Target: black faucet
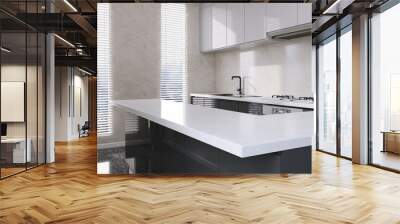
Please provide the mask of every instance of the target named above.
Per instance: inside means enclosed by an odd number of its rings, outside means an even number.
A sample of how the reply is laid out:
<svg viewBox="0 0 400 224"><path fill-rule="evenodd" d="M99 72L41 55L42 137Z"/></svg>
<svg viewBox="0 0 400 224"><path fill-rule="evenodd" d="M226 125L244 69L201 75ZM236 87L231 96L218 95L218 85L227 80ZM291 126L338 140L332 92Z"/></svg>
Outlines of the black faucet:
<svg viewBox="0 0 400 224"><path fill-rule="evenodd" d="M242 92L242 80L240 76L232 76L231 79L232 80L236 78L240 79L239 80L239 88L237 90L239 93L239 95L243 95Z"/></svg>

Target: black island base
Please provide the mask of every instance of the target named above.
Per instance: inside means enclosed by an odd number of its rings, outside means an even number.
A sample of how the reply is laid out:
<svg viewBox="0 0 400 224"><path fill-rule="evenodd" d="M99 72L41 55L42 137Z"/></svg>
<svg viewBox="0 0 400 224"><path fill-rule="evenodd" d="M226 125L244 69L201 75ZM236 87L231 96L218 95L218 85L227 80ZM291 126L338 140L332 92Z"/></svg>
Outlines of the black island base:
<svg viewBox="0 0 400 224"><path fill-rule="evenodd" d="M276 173L311 174L311 146L285 150L278 152L243 158L239 157L175 131L150 121L144 119L140 119L140 132L126 133L126 143L124 155L125 159L130 161L126 169L121 173L140 174L185 175L220 175L243 174L263 174Z"/></svg>

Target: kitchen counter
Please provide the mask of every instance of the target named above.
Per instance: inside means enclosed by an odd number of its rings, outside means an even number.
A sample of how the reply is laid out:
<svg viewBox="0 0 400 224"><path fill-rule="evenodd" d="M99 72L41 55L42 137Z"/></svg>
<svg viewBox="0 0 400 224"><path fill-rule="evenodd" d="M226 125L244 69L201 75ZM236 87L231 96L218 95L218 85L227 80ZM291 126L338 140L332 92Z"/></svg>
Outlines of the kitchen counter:
<svg viewBox="0 0 400 224"><path fill-rule="evenodd" d="M238 157L243 158L266 154L298 148L311 146L312 142L313 128L313 112L305 112L259 116L255 115L223 110L182 103L162 100L158 99L143 99L141 100L124 100L114 101L114 106L121 108L157 124L165 127L222 150ZM250 98L251 102L257 102L268 103L265 99ZM239 98L233 97L236 100L248 100ZM198 96L205 96L198 94L192 94ZM224 96L222 99L230 98Z"/></svg>
<svg viewBox="0 0 400 224"><path fill-rule="evenodd" d="M212 94L198 93L193 93L189 96L196 97L203 97L217 99L221 99L237 101L256 103L272 105L274 105L292 107L310 109L314 109L314 104L312 103L306 103L299 101L280 100L280 99L269 97L242 97L224 96L220 96Z"/></svg>

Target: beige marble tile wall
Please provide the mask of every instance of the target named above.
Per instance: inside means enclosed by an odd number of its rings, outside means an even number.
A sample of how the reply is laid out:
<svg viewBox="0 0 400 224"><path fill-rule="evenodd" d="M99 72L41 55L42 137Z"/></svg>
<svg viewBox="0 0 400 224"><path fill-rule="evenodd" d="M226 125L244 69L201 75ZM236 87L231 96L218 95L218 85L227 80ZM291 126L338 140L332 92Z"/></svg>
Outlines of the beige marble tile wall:
<svg viewBox="0 0 400 224"><path fill-rule="evenodd" d="M113 99L151 98L159 97L160 67L160 4L135 4L124 3L120 4L111 4L111 37L112 71Z"/></svg>
<svg viewBox="0 0 400 224"><path fill-rule="evenodd" d="M311 67L312 51L311 37L303 37L290 40L285 40L270 44L266 44L243 50L237 49L219 53L216 54L216 88L217 92L226 93L233 93L237 87L237 80L232 81L230 76L237 75L244 77L245 93L266 96L270 96L274 94L287 94L299 96L312 96L312 71Z"/></svg>
<svg viewBox="0 0 400 224"><path fill-rule="evenodd" d="M106 26L108 26L109 33L99 33L99 38L108 36L109 40L109 52L102 52L111 55L109 68L111 68L110 73L111 88L110 92L112 100L128 99L159 98L160 68L160 4L140 4L119 3L117 4L107 4L106 8L108 9L109 17L108 21L100 21ZM107 148L120 147L124 146L125 136L124 128L125 124L125 114L119 110L113 107L109 118L111 126L106 134L100 134L98 138L99 148L105 147ZM100 76L98 82L102 80ZM98 71L100 75L102 71Z"/></svg>
<svg viewBox="0 0 400 224"><path fill-rule="evenodd" d="M188 68L188 93L212 93L216 91L216 82L215 75L216 63L214 54L206 54L200 53L200 33L199 35L200 27L199 29L200 9L199 4L195 3L186 4L187 18L187 25L188 29L187 38L188 54L187 52Z"/></svg>
<svg viewBox="0 0 400 224"><path fill-rule="evenodd" d="M136 3L136 4L122 3L108 5L110 14L109 20L109 30L111 62L110 64L111 72L112 100L129 99L160 98L160 78L161 36L160 32L161 24L160 9L161 11L161 4ZM192 4L186 4L187 20L187 31L186 35L187 53L187 93L196 92L215 92L215 54L200 54L199 25L199 4L194 3ZM107 134L99 138L98 142L105 147L111 147L120 146L124 140L124 121L124 114L114 108L112 112L112 130ZM107 35L99 32L99 36Z"/></svg>
<svg viewBox="0 0 400 224"><path fill-rule="evenodd" d="M160 69L160 8L161 4L145 4L111 4L112 15L111 22L112 43L113 99L150 98L159 97ZM204 54L200 53L199 29L199 4L186 4L187 18L187 56L188 92L211 92L215 91L215 56L211 54Z"/></svg>

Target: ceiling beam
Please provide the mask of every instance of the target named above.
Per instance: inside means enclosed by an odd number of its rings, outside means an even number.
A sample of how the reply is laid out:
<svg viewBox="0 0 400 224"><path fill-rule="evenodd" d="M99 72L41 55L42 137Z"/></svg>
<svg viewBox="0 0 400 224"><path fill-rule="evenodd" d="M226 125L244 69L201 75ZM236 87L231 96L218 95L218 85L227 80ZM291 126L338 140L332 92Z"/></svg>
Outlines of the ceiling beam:
<svg viewBox="0 0 400 224"><path fill-rule="evenodd" d="M82 30L91 38L87 38L87 40L91 46L96 46L97 31L96 28L91 25L86 18L79 14L68 14L67 16L79 26L83 29Z"/></svg>
<svg viewBox="0 0 400 224"><path fill-rule="evenodd" d="M93 57L89 56L55 56L55 65L58 66L74 66L87 67L94 71L96 71L97 65L97 59Z"/></svg>

